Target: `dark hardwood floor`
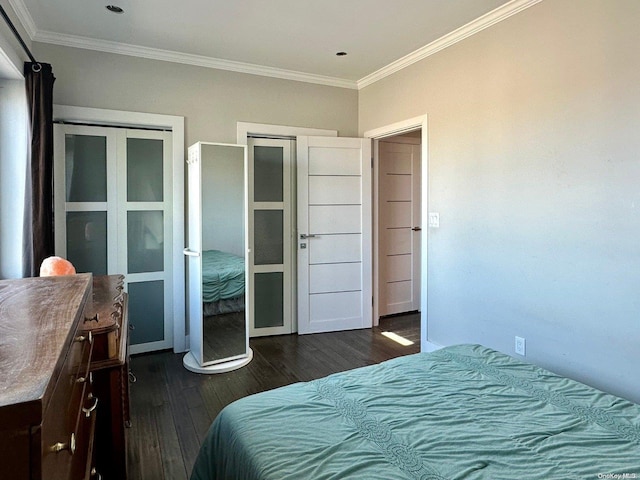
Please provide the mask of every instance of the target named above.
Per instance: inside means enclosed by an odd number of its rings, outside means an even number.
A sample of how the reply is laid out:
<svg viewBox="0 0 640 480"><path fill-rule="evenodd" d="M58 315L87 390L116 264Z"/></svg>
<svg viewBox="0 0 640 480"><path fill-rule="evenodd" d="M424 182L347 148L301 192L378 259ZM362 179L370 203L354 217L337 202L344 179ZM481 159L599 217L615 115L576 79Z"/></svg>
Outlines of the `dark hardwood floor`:
<svg viewBox="0 0 640 480"><path fill-rule="evenodd" d="M418 313L382 319L379 328L303 336L293 335L256 338L249 341L255 356L249 365L233 372L215 375L202 375L189 372L182 365L183 355L165 352L134 356L131 360L131 367L138 380L131 385L131 408L132 426L128 431L128 458L129 480L182 480L188 478L201 442L214 418L224 406L244 396L296 382L313 380L333 373L376 363L399 356L419 352L420 322ZM415 342L412 346L404 347L381 335L387 329Z"/></svg>

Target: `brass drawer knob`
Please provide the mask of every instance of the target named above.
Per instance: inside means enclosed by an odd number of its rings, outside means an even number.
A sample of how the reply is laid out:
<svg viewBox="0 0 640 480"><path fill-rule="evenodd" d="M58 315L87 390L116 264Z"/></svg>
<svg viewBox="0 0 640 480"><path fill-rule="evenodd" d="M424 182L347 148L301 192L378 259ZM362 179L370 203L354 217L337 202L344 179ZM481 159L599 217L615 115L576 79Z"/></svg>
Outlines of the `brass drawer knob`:
<svg viewBox="0 0 640 480"><path fill-rule="evenodd" d="M92 373L94 372L89 372L89 373L88 377L83 377L85 376L79 377L76 381L76 383L85 383L88 379L89 384L92 384L93 382Z"/></svg>
<svg viewBox="0 0 640 480"><path fill-rule="evenodd" d="M92 393L90 393L87 397L88 400L94 400L94 402L92 406L88 408L83 407L82 410L85 414L87 418L91 416L91 414L97 407L98 402L98 398L94 397Z"/></svg>
<svg viewBox="0 0 640 480"><path fill-rule="evenodd" d="M75 453L76 447L75 433L71 433L70 439L69 443L65 443L59 442L55 444L51 447L51 452L58 453L65 450L69 450L70 454L72 455Z"/></svg>
<svg viewBox="0 0 640 480"><path fill-rule="evenodd" d="M93 341L92 331L88 331L87 335L80 335L75 338L75 341L81 342L88 341L91 345Z"/></svg>

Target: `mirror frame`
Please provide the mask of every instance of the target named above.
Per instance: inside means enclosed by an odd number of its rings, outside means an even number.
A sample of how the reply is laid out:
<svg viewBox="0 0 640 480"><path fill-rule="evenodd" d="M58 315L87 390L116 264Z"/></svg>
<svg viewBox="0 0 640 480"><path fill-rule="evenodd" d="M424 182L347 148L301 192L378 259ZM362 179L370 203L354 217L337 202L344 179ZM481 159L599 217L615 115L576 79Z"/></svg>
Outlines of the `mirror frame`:
<svg viewBox="0 0 640 480"><path fill-rule="evenodd" d="M183 364L188 370L200 373L222 373L242 367L251 361L253 353L249 345L249 318L247 302L250 297L248 274L249 246L248 233L248 151L246 145L209 142L198 142L188 148L188 170L187 197L188 203L188 247L183 250L187 258L187 274L188 284L187 302L188 306L187 313L190 330L189 338L190 350L183 359ZM203 146L218 146L226 148L237 148L242 150L243 166L243 209L245 280L245 308L244 313L245 335L245 351L240 354L205 362L203 349L204 333L203 328L202 283L202 182Z"/></svg>

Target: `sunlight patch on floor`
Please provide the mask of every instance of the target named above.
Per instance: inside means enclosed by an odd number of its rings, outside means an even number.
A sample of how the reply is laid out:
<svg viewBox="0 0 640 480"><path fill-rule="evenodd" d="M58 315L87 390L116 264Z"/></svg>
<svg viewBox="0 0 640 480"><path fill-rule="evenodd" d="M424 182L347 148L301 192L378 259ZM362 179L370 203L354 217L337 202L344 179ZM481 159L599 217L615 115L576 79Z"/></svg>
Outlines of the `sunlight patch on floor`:
<svg viewBox="0 0 640 480"><path fill-rule="evenodd" d="M409 346L414 344L414 342L403 337L393 332L385 331L381 333L384 336L404 346Z"/></svg>

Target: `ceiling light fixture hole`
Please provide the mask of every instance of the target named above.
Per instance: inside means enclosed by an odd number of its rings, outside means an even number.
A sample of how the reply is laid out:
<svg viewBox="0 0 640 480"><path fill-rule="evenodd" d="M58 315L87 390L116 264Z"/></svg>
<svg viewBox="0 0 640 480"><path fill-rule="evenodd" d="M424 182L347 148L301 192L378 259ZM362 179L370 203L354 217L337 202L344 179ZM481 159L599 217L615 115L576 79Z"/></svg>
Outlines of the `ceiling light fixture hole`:
<svg viewBox="0 0 640 480"><path fill-rule="evenodd" d="M348 52L340 51L336 53L336 56L346 56Z"/></svg>
<svg viewBox="0 0 640 480"><path fill-rule="evenodd" d="M107 5L105 8L111 12L113 13L120 14L124 13L124 11L121 7L114 5Z"/></svg>

